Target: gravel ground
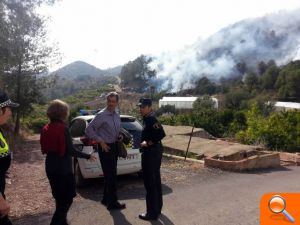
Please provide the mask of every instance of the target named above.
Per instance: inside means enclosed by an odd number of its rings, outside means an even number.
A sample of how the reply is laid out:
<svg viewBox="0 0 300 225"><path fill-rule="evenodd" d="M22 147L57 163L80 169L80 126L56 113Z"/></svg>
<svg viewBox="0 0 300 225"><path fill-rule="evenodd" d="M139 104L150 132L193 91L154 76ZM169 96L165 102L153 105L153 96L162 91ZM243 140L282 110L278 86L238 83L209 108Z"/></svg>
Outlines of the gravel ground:
<svg viewBox="0 0 300 225"><path fill-rule="evenodd" d="M20 145L14 152L13 159L7 183L6 193L8 201L11 203L11 212L10 217L14 220L19 220L23 218L39 216L40 215L49 215L53 212L54 204L51 194L51 190L44 169L44 156L41 154L39 142L39 136L35 135L30 137ZM190 178L200 173L204 173L208 175L202 177L209 177L219 173L217 170L204 169L202 164L184 161L176 159L164 157L162 165L162 181L165 185L165 187L172 184L189 182ZM92 179L87 187L79 189L75 202L79 202L83 199L87 198L100 199L102 195L103 179ZM119 176L119 184L118 191L130 193L133 189L143 191L144 189L142 180L136 175Z"/></svg>

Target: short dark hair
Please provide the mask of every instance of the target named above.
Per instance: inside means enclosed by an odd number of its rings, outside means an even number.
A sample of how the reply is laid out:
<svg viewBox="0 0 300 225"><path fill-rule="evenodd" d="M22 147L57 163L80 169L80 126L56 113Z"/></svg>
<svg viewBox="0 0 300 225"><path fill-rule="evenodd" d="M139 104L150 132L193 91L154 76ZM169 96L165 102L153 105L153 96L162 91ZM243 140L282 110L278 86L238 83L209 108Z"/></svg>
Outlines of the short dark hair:
<svg viewBox="0 0 300 225"><path fill-rule="evenodd" d="M109 92L106 96L107 101L109 99L107 98L116 97L117 103L119 100L119 96L117 92Z"/></svg>
<svg viewBox="0 0 300 225"><path fill-rule="evenodd" d="M65 102L58 99L56 99L51 102L47 110L47 115L50 120L50 121L57 120L65 120L68 118L69 114L69 105Z"/></svg>

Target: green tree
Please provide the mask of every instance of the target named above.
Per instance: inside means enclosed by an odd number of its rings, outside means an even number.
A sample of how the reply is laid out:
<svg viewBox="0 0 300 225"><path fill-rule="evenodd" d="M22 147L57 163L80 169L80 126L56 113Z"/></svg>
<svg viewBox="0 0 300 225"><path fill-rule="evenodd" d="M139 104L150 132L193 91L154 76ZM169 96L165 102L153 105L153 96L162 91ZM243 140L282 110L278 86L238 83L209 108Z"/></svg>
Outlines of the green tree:
<svg viewBox="0 0 300 225"><path fill-rule="evenodd" d="M284 100L300 100L300 61L298 60L290 63L282 68L277 79L275 86L277 88L278 92L278 97Z"/></svg>
<svg viewBox="0 0 300 225"><path fill-rule="evenodd" d="M196 81L195 88L195 90L196 94L202 95L209 94L207 95L211 95L215 93L216 93L216 85L212 82L206 77L203 77Z"/></svg>
<svg viewBox="0 0 300 225"><path fill-rule="evenodd" d="M153 59L146 56L142 55L133 61L129 62L123 66L120 75L121 80L121 84L123 87L132 88L136 90L136 91L143 92L147 89L149 89L151 85L151 79L155 77L156 75L156 71L151 69L149 66L149 62L150 64L152 60Z"/></svg>
<svg viewBox="0 0 300 225"><path fill-rule="evenodd" d="M247 129L239 132L236 134L237 139L243 143L250 144L258 144L262 143L263 137L263 132L265 125L265 120L257 104L253 104L246 114L247 122Z"/></svg>
<svg viewBox="0 0 300 225"><path fill-rule="evenodd" d="M193 104L193 108L195 111L199 111L207 109L214 109L214 106L215 104L211 97L209 95L205 95L202 97L197 98L197 99Z"/></svg>
<svg viewBox="0 0 300 225"><path fill-rule="evenodd" d="M239 109L244 108L247 100L251 98L250 94L248 91L241 88L232 88L225 96L225 106L231 109Z"/></svg>
<svg viewBox="0 0 300 225"><path fill-rule="evenodd" d="M1 16L4 16L0 19L5 22L5 28L6 34L2 36L1 46L6 49L5 57L2 57L2 77L4 85L1 88L6 90L16 101L20 103L20 107L16 110L15 125L15 134L19 133L21 117L31 112L33 103L39 102L41 95L40 91L42 87L38 80L38 75L47 72L47 63L53 51L53 49L45 44L46 43L45 20L35 11L42 3L52 3L55 1L43 0L25 0L21 1L17 0L4 0L0 2L0 9L3 9Z"/></svg>
<svg viewBox="0 0 300 225"><path fill-rule="evenodd" d="M276 65L270 67L262 74L261 79L261 84L263 89L267 89L270 90L274 89L275 84L279 74L280 70Z"/></svg>
<svg viewBox="0 0 300 225"><path fill-rule="evenodd" d="M246 87L249 91L253 91L252 90L257 88L259 83L258 81L258 77L257 76L255 73L249 73L245 75L244 83L245 83Z"/></svg>

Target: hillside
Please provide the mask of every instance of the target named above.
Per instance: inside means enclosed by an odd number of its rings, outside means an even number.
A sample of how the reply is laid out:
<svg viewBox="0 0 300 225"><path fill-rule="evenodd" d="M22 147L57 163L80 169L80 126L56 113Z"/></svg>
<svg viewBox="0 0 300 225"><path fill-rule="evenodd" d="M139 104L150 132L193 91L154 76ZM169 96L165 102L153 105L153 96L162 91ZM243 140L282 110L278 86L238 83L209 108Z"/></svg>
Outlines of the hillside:
<svg viewBox="0 0 300 225"><path fill-rule="evenodd" d="M109 84L118 84L118 76L121 70L122 66L119 66L105 70L102 70L94 66L82 61L77 61L63 67L56 71L50 74L47 78L51 84L51 85L42 92L46 101L57 98L62 98L67 96L72 95L82 90L92 89L96 89L102 86Z"/></svg>
<svg viewBox="0 0 300 225"><path fill-rule="evenodd" d="M109 68L105 70L100 69L92 65L82 61L76 61L74 62L69 64L59 69L52 73L52 75L54 74L60 77L63 77L69 79L81 79L85 77L89 77L110 76L116 76L120 73L122 66L112 67L114 68Z"/></svg>
<svg viewBox="0 0 300 225"><path fill-rule="evenodd" d="M72 77L88 75L91 76L96 76L103 75L104 72L101 70L92 65L89 64L82 61L76 61L74 62L69 64L65 66L54 72L54 74L57 74L58 76L65 77Z"/></svg>

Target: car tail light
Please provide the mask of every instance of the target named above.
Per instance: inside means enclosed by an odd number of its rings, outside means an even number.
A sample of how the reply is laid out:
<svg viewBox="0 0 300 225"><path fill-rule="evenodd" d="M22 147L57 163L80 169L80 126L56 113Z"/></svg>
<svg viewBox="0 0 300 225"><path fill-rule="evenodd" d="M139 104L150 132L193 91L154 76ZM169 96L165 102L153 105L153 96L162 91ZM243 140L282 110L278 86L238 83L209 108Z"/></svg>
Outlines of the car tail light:
<svg viewBox="0 0 300 225"><path fill-rule="evenodd" d="M97 144L97 142L89 138L84 136L85 137L81 137L80 139L81 141L84 145L85 146L96 146Z"/></svg>

